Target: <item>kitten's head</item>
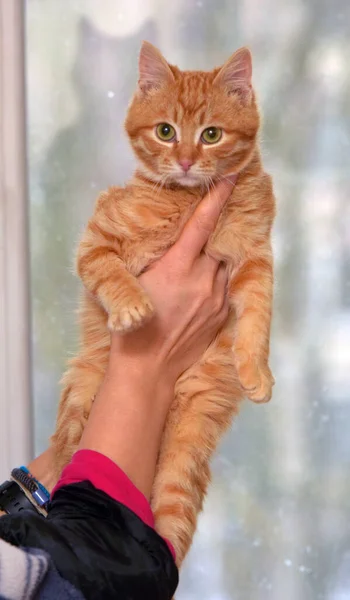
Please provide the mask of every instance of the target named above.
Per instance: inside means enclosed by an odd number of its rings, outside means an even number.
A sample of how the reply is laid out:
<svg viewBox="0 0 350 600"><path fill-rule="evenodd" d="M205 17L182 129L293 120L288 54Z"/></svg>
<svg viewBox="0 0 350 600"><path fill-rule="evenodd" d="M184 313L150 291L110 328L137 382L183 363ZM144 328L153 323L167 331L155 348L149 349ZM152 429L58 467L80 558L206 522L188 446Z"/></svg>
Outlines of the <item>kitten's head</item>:
<svg viewBox="0 0 350 600"><path fill-rule="evenodd" d="M224 66L209 72L193 71L180 71L177 67L169 65L157 49L148 42L144 42L140 51L138 88L130 105L126 121L126 129L139 162L140 170L150 179L167 185L175 183L185 187L206 186L213 181L237 172L247 163L254 149L259 125L259 116L251 83L252 68L250 51L243 48L234 53Z"/></svg>

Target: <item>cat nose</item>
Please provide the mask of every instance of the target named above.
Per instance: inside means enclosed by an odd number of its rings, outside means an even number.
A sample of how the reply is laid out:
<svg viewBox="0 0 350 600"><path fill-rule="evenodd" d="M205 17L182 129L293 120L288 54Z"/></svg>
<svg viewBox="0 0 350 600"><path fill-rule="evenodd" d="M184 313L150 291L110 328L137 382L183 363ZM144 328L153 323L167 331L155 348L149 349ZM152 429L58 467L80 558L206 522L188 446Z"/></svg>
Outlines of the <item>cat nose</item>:
<svg viewBox="0 0 350 600"><path fill-rule="evenodd" d="M189 159L182 159L178 161L184 172L188 172L190 168L193 164L193 162Z"/></svg>

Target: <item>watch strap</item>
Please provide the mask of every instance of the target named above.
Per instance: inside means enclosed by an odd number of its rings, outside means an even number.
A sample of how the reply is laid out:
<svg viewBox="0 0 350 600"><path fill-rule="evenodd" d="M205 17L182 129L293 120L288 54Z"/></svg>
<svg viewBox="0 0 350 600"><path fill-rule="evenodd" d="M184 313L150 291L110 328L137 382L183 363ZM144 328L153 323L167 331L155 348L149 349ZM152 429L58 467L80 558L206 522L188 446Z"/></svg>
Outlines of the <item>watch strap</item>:
<svg viewBox="0 0 350 600"><path fill-rule="evenodd" d="M38 512L36 508L33 503L29 500L24 492L18 483L14 481L6 481L0 485L0 509L4 511L8 514L17 514L23 510L31 510L35 512Z"/></svg>

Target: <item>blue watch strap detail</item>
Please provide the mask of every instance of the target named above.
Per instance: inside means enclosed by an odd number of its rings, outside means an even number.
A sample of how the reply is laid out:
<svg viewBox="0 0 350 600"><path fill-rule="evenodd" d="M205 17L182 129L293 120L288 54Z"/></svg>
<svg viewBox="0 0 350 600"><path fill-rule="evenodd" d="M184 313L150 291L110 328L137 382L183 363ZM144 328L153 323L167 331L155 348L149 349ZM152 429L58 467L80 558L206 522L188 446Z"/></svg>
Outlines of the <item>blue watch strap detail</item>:
<svg viewBox="0 0 350 600"><path fill-rule="evenodd" d="M21 466L20 469L30 476L37 484L40 489L46 497L46 501L49 501L50 499L50 494L43 484L40 483L29 471L27 467L23 466Z"/></svg>
<svg viewBox="0 0 350 600"><path fill-rule="evenodd" d="M37 480L36 480L41 491L42 491L46 498L46 501L49 501L50 499L50 494L46 488Z"/></svg>
<svg viewBox="0 0 350 600"><path fill-rule="evenodd" d="M31 493L33 497L36 501L39 506L43 506L47 504L48 500L48 499L45 493L39 488L36 491L32 492Z"/></svg>
<svg viewBox="0 0 350 600"><path fill-rule="evenodd" d="M21 467L12 470L11 475L14 480L18 482L24 487L26 491L30 493L37 506L38 506L46 510L50 497L49 493L43 485L29 472L28 468L22 465Z"/></svg>

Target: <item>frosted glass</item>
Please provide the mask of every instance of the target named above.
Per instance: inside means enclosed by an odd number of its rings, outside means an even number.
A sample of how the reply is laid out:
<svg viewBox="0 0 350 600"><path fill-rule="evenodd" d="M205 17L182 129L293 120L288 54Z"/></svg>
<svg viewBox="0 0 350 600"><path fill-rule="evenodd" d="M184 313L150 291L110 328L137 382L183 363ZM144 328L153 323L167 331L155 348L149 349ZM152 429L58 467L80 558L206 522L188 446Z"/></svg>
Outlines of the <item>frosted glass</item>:
<svg viewBox="0 0 350 600"><path fill-rule="evenodd" d="M184 68L210 68L223 62L239 45L250 45L254 58L254 78L264 116L262 143L265 166L273 174L278 204L278 216L273 236L276 261L276 288L271 361L277 382L272 403L258 407L247 402L213 460L213 481L190 555L182 571L177 600L345 600L350 598L350 168L350 3L346 0L330 2L315 0L175 0L171 3L153 0L69 0L27 0L27 77L29 142L33 339L33 367L36 451L44 450L53 427L59 391L58 382L66 360L76 347L75 312L79 286L71 271L75 246L99 191L111 184L123 184L133 169L133 159L122 129L125 110L136 80L137 53L142 39L148 39L160 47L169 60Z"/></svg>

